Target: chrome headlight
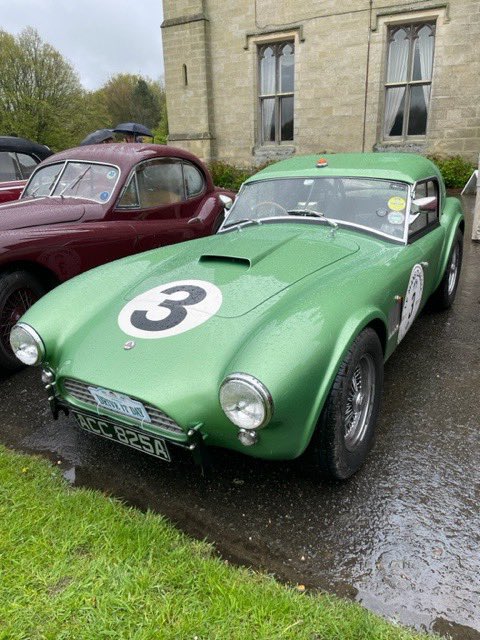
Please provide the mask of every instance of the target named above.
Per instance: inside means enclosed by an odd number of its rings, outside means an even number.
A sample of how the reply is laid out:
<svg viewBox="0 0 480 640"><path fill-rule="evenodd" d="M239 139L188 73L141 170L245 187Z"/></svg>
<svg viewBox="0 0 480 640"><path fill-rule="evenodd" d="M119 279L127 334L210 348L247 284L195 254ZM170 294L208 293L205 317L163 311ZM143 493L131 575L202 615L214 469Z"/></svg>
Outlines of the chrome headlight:
<svg viewBox="0 0 480 640"><path fill-rule="evenodd" d="M235 373L227 377L223 382L220 388L220 403L224 412L231 422L242 429L258 429L264 427L270 421L273 411L273 401L268 389L258 380L251 375L240 373Z"/></svg>
<svg viewBox="0 0 480 640"><path fill-rule="evenodd" d="M12 329L10 333L10 342L12 350L16 357L23 363L27 365L36 365L43 361L45 354L45 348L42 340L36 331L28 325L23 323L17 323Z"/></svg>

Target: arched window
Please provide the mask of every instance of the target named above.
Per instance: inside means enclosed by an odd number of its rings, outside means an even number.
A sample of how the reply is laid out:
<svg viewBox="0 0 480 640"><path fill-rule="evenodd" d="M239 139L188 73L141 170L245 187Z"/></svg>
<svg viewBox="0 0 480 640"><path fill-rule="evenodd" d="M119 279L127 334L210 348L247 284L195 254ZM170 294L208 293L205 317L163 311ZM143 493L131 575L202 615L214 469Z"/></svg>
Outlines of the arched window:
<svg viewBox="0 0 480 640"><path fill-rule="evenodd" d="M389 29L387 74L385 88L384 134L386 138L403 138L423 136L426 134L431 89L435 36L435 24L431 23L396 26Z"/></svg>
<svg viewBox="0 0 480 640"><path fill-rule="evenodd" d="M294 131L294 42L282 42L280 43L272 43L261 46L258 51L259 61L259 85L260 139L262 144L279 144L285 141L293 141Z"/></svg>

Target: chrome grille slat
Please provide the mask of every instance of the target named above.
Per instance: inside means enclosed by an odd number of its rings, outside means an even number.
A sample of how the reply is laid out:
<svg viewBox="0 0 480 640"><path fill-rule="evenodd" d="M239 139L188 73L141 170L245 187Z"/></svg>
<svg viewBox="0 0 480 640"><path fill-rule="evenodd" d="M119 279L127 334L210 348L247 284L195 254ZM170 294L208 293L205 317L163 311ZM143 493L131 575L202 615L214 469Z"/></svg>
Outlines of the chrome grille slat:
<svg viewBox="0 0 480 640"><path fill-rule="evenodd" d="M184 434L183 429L172 419L158 408L145 403L137 398L129 396L132 399L142 402L151 420L152 425L160 427L165 430L178 434ZM95 410L97 406L93 398L88 389L89 386L96 386L73 379L66 378L62 381L62 385L66 392L74 398L92 406Z"/></svg>

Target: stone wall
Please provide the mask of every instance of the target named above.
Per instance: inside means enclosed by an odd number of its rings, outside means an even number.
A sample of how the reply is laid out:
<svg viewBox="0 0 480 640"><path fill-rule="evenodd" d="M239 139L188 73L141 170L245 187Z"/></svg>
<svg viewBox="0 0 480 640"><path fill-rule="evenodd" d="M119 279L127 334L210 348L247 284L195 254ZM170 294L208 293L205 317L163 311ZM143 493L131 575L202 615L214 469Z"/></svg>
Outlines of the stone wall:
<svg viewBox="0 0 480 640"><path fill-rule="evenodd" d="M355 151L381 149L417 150L424 153L459 154L475 162L480 148L480 59L477 46L480 39L480 0L427 0L423 2L402 0L373 0L371 10L368 0L312 0L293 3L289 0L164 0L165 20L163 30L167 99L171 143L190 149L205 158L216 157L242 165L295 153ZM405 144L385 142L382 138L387 29L389 24L435 18L437 26L431 105L426 138ZM294 142L280 145L260 145L258 141L257 46L260 41L285 39L295 40L295 117ZM188 69L188 86L184 84L183 64Z"/></svg>

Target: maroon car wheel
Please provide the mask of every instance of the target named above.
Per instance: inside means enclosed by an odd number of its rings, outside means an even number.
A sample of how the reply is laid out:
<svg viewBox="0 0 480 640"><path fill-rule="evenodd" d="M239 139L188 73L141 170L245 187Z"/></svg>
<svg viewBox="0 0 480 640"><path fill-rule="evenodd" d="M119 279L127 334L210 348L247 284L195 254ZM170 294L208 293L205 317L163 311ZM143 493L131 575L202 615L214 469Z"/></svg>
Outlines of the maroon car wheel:
<svg viewBox="0 0 480 640"><path fill-rule="evenodd" d="M17 370L23 366L16 358L11 350L9 339L11 329L21 317L45 292L44 287L32 276L28 272L18 271L0 275L0 371L4 372Z"/></svg>

